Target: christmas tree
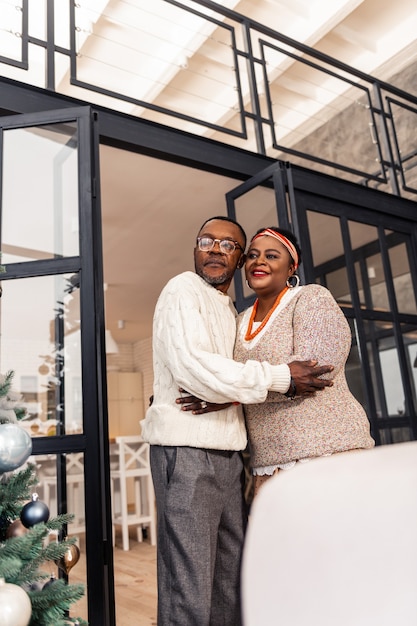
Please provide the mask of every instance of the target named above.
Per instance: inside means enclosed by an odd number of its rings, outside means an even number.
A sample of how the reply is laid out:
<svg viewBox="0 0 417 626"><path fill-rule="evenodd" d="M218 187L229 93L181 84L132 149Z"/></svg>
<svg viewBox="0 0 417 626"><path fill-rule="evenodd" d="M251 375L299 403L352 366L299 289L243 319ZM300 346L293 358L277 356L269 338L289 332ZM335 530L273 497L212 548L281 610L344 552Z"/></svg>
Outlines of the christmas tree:
<svg viewBox="0 0 417 626"><path fill-rule="evenodd" d="M75 538L65 538L65 526L74 519L72 515L60 515L50 520L48 506L39 500L33 491L37 483L35 465L29 464L19 470L31 455L31 438L18 422L25 416L25 409L19 404L20 398L10 390L14 372L9 372L4 376L0 376L0 624L6 626L62 626L70 624L87 625L84 620L69 617L69 607L84 595L84 585L67 584L67 575L71 566L78 559L79 553ZM46 565L59 569L57 578L41 568ZM51 536L61 540L50 541Z"/></svg>

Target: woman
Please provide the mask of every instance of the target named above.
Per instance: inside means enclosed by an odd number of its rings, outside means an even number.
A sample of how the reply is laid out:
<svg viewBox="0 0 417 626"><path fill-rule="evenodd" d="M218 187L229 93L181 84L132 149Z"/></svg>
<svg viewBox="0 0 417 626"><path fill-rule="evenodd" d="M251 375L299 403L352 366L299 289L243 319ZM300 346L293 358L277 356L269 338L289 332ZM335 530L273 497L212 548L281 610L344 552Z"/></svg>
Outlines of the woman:
<svg viewBox="0 0 417 626"><path fill-rule="evenodd" d="M245 405L244 410L249 438L250 464L254 478L254 495L266 480L279 471L292 468L296 463L351 450L372 448L374 443L365 411L349 390L345 375L345 366L351 347L351 335L349 325L334 298L326 288L316 284L300 286L296 271L301 261L301 252L295 236L289 231L273 227L260 229L250 241L245 268L247 282L257 295L255 304L238 316L234 359L241 362L252 360L267 361L273 364L313 358L320 363L332 363L335 369L328 375L334 384L315 394L299 396L293 382L285 395L270 391L264 403ZM197 414L218 410L225 406L206 403L206 409L199 408L200 400L191 395L177 400L185 410L192 410Z"/></svg>
<svg viewBox="0 0 417 626"><path fill-rule="evenodd" d="M351 335L349 325L333 297L327 289L317 284L299 286L299 278L295 273L301 261L301 250L292 232L272 227L260 229L251 240L245 266L246 280L257 296L255 304L239 315L234 356L235 360L245 362L249 359L279 363L303 359L317 359L319 363L333 363L334 369L330 375L334 385L316 394L299 398L294 387L285 395L270 391L265 403L244 406L250 445L251 464L256 494L263 482L277 472L294 466L297 462L350 450L370 448L374 446L367 417L363 408L350 392L345 376L345 364L351 348Z"/></svg>

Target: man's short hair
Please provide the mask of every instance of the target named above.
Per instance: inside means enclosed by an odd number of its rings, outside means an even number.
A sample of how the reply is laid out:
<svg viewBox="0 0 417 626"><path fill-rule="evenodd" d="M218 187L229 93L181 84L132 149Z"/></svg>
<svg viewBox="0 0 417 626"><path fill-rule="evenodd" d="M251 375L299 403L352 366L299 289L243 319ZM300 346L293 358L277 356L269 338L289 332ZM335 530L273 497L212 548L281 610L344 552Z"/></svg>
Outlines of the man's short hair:
<svg viewBox="0 0 417 626"><path fill-rule="evenodd" d="M246 234L243 228L237 221L230 217L226 216L215 216L207 219L201 226L198 232L200 232L208 222L215 220L220 220L229 222L235 224L239 229L243 237L244 243L244 249L246 248L247 238Z"/></svg>

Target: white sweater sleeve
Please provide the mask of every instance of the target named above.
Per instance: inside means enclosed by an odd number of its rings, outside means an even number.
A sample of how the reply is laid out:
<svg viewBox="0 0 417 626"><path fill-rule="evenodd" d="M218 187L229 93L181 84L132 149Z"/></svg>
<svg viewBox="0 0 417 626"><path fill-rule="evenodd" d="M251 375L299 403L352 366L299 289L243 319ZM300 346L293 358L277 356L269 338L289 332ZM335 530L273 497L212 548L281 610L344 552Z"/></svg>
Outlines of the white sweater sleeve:
<svg viewBox="0 0 417 626"><path fill-rule="evenodd" d="M286 364L273 366L266 362L249 361L244 364L233 361L232 357L236 328L235 317L230 305L230 299L192 273L187 272L170 281L161 294L155 311L153 337L154 363L155 375L167 377L166 384L171 385L174 378L175 383L189 392L207 401L219 403L237 401L246 404L263 402L269 389L285 393L289 387L290 377L289 369Z"/></svg>

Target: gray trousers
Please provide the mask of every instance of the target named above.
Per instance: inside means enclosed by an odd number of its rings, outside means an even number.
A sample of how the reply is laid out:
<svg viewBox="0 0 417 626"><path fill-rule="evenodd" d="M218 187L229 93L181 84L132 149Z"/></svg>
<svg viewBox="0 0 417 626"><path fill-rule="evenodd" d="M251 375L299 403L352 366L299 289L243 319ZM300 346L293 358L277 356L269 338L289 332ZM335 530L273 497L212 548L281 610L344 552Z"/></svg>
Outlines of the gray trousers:
<svg viewBox="0 0 417 626"><path fill-rule="evenodd" d="M247 520L247 511L243 496L243 464L240 452L219 451L187 447L151 446L150 456L157 506L157 526L158 626L241 626L240 589L240 573L243 544Z"/></svg>

